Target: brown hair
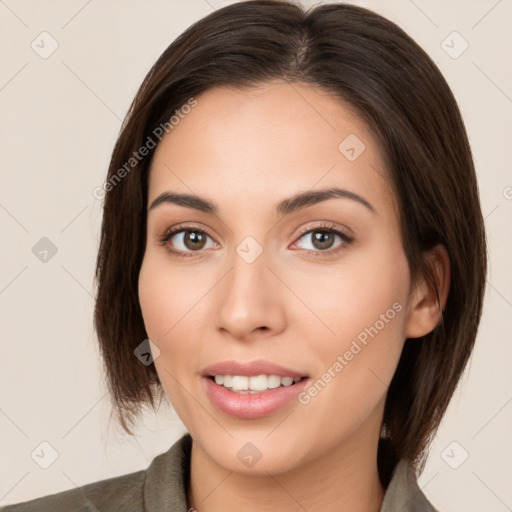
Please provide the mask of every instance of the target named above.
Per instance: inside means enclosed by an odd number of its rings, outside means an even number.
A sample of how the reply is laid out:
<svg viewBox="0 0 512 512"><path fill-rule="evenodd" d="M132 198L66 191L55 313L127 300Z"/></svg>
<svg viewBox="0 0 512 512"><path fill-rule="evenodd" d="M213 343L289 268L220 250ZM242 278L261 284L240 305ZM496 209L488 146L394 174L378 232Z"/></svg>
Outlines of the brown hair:
<svg viewBox="0 0 512 512"><path fill-rule="evenodd" d="M403 243L413 279L419 276L434 277L422 253L440 243L447 249L451 265L451 288L442 319L434 331L420 339L406 340L400 361L388 391L383 422L388 441L379 443L379 470L385 484L394 465L403 456L422 469L428 447L455 390L473 348L482 308L486 271L486 241L471 150L456 101L438 68L421 48L395 24L368 10L348 4L324 4L307 11L298 5L284 1L260 0L235 3L220 9L193 24L166 49L148 73L134 99L113 151L106 182L119 177L119 169L143 146L155 128L168 122L174 113L192 97L216 86L249 87L274 79L306 83L323 88L354 107L381 144L399 206ZM108 385L120 423L129 434L144 404L155 408L155 389L161 400L163 393L154 364L144 366L134 355L135 348L147 337L138 298L138 277L145 249L148 174L154 149L111 187L107 188L96 273L97 293L94 321L106 370Z"/></svg>

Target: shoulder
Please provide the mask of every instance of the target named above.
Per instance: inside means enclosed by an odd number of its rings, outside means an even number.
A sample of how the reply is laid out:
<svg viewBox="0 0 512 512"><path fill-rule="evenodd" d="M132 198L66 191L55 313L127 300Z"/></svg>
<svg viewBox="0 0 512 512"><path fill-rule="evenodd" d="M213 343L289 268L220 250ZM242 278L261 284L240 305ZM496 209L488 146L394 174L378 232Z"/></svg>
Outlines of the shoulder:
<svg viewBox="0 0 512 512"><path fill-rule="evenodd" d="M0 512L65 512L90 512L126 510L140 511L144 510L143 503L143 487L147 471L143 470L132 473L87 484L76 488L45 496L21 503L0 507Z"/></svg>
<svg viewBox="0 0 512 512"><path fill-rule="evenodd" d="M159 512L166 509L177 511L186 510L186 487L188 479L191 442L191 436L187 433L172 445L168 451L155 457L147 469L87 484L79 487L16 504L0 507L0 512L136 512Z"/></svg>

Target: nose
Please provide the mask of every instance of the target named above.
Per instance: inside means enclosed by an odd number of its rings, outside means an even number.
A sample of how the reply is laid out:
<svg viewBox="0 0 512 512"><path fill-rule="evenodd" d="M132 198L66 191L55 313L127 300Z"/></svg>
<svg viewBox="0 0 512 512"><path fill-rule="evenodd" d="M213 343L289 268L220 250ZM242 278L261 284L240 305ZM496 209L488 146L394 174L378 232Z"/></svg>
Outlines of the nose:
<svg viewBox="0 0 512 512"><path fill-rule="evenodd" d="M267 257L268 251L264 251L261 255L250 263L246 261L235 252L232 262L232 268L216 289L215 301L217 325L217 329L237 340L244 341L272 337L281 332L285 327L286 322L285 305L282 295L283 291L279 281L275 275L275 268L271 271L268 267L271 263Z"/></svg>

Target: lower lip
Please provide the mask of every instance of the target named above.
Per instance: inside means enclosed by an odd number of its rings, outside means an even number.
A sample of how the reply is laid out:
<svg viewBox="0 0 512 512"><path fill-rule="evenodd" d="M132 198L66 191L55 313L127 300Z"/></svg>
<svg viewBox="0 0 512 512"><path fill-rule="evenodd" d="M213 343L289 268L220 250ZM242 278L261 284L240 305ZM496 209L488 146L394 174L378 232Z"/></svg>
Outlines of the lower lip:
<svg viewBox="0 0 512 512"><path fill-rule="evenodd" d="M289 404L305 387L309 379L305 378L295 384L288 386L283 386L253 394L247 393L239 393L231 391L221 385L216 384L211 378L203 378L208 396L213 403L225 414L239 418L252 419L264 417L272 414Z"/></svg>

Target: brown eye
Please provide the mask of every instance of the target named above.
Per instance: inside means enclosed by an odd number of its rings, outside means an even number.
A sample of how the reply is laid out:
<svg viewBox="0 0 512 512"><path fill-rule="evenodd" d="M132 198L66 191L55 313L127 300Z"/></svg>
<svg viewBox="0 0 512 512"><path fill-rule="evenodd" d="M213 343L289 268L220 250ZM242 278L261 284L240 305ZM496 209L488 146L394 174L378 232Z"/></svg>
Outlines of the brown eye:
<svg viewBox="0 0 512 512"><path fill-rule="evenodd" d="M341 229L334 226L334 224L329 223L311 228L304 228L299 234L297 241L293 245L297 248L302 249L314 256L330 256L337 253L348 245L354 242L354 238Z"/></svg>
<svg viewBox="0 0 512 512"><path fill-rule="evenodd" d="M311 229L301 235L299 241L303 240L307 241L299 244L299 247L306 250L314 252L328 252L335 251L338 247L348 243L351 243L352 239L342 232L336 229L317 228L315 229ZM336 238L340 241L336 245Z"/></svg>
<svg viewBox="0 0 512 512"><path fill-rule="evenodd" d="M183 243L188 249L193 250L198 250L203 248L205 244L207 236L205 233L197 231L184 231Z"/></svg>
<svg viewBox="0 0 512 512"><path fill-rule="evenodd" d="M215 248L215 243L207 233L202 230L191 227L178 227L166 233L166 234L160 241L166 245L170 252L177 254L188 256L195 252L199 252L204 249Z"/></svg>
<svg viewBox="0 0 512 512"><path fill-rule="evenodd" d="M331 248L334 242L335 238L335 234L325 231L313 231L312 243L314 247L320 250L325 250Z"/></svg>

